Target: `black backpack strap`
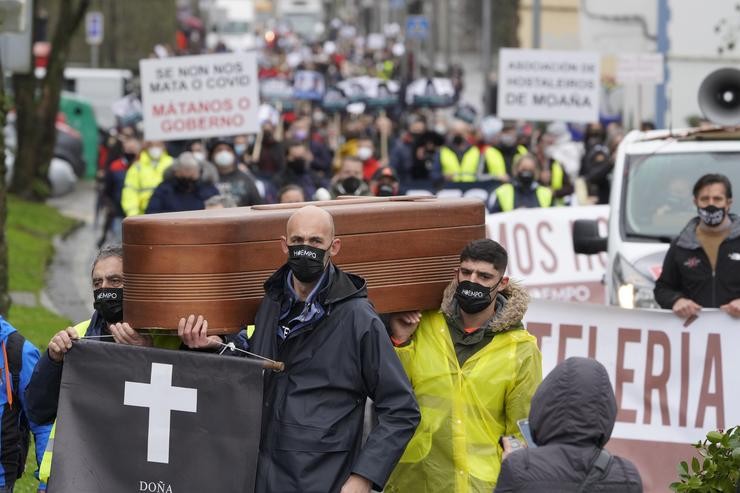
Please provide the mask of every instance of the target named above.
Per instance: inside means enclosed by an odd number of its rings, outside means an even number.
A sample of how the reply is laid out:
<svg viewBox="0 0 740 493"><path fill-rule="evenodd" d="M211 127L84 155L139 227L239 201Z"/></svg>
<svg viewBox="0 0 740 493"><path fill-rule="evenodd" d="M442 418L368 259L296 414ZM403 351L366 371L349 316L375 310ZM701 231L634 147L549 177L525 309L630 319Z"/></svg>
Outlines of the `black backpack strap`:
<svg viewBox="0 0 740 493"><path fill-rule="evenodd" d="M19 332L12 332L8 337L6 341L6 351L12 382L13 407L21 416L19 427L20 436L19 445L19 462L18 466L17 477L20 478L24 471L30 443L30 427L26 417L22 413L22 408L20 390L20 375L22 370L23 356L23 351L25 339Z"/></svg>
<svg viewBox="0 0 740 493"><path fill-rule="evenodd" d="M605 449L601 449L599 454L590 467L584 480L581 484L578 490L579 493L586 491L589 486L604 475L607 470L612 457L610 453Z"/></svg>

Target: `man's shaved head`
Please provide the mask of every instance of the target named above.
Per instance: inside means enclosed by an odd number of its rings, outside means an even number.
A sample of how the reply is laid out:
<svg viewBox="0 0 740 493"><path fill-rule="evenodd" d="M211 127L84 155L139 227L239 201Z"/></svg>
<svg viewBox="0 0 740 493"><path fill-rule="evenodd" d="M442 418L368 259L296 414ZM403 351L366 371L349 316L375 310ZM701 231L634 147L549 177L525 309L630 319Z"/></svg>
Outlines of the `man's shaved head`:
<svg viewBox="0 0 740 493"><path fill-rule="evenodd" d="M302 230L306 231L310 230L313 233L320 233L330 241L334 236L335 231L333 217L325 210L316 206L309 205L301 208L291 215L287 223L287 237L290 243L291 235Z"/></svg>

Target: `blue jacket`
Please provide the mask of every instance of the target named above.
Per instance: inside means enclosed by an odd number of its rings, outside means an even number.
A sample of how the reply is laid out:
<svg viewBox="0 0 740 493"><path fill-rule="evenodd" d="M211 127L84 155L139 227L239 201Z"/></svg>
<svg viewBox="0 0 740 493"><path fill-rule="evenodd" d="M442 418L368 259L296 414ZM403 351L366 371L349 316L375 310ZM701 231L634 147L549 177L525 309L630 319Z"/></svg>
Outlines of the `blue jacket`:
<svg viewBox="0 0 740 493"><path fill-rule="evenodd" d="M0 360L2 368L2 377L0 381L0 447L0 487L15 484L21 466L21 445L27 438L29 427L34 436L37 464L40 465L52 425L40 425L28 418L28 407L25 398L25 392L39 357L39 351L0 315L0 342L4 347L7 360L4 355ZM18 381L18 388L13 388L13 381ZM7 374L12 375L8 383ZM12 399L12 405L9 401L9 395Z"/></svg>
<svg viewBox="0 0 740 493"><path fill-rule="evenodd" d="M175 178L170 178L163 181L155 190L150 200L146 210L147 214L155 213L197 210L201 210L205 208L205 201L211 197L219 194L218 189L212 184L201 181L196 182L193 191L185 191L178 188Z"/></svg>

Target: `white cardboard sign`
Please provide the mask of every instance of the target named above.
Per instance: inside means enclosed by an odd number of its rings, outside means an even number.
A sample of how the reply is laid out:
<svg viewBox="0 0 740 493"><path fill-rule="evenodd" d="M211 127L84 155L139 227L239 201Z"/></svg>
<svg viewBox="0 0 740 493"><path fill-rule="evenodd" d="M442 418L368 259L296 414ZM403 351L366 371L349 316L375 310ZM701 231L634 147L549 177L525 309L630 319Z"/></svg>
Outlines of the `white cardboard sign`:
<svg viewBox="0 0 740 493"><path fill-rule="evenodd" d="M240 52L234 53L140 60L140 66L145 139L150 140L172 140L213 137L255 133L259 130L257 114L259 106L256 54Z"/></svg>
<svg viewBox="0 0 740 493"><path fill-rule="evenodd" d="M503 119L544 121L591 122L598 120L600 81L600 58L598 53L577 51L556 51L506 48L500 50L499 64L498 116Z"/></svg>
<svg viewBox="0 0 740 493"><path fill-rule="evenodd" d="M641 53L639 54L623 54L617 55L616 72L616 79L619 84L661 84L664 80L664 65L663 54L659 53Z"/></svg>

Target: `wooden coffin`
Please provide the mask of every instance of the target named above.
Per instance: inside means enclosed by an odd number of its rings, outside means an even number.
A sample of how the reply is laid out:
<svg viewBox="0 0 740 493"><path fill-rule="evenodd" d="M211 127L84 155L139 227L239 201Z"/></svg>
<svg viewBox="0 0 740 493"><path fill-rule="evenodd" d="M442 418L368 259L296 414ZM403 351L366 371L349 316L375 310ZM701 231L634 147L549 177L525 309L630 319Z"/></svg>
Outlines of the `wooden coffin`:
<svg viewBox="0 0 740 493"><path fill-rule="evenodd" d="M209 322L209 333L230 333L252 322L263 295L263 282L287 260L278 240L286 233L287 220L296 209L307 204L283 204L138 216L125 219L123 225L124 271L124 319L135 328L176 329L179 318L191 314L203 314ZM333 262L345 270L362 276L367 280L370 299L380 313L439 307L444 286L451 280L462 249L471 240L485 237L485 214L482 202L472 199L443 199L412 197L347 199L312 203L326 209L334 218L337 236L342 240L341 250Z"/></svg>

